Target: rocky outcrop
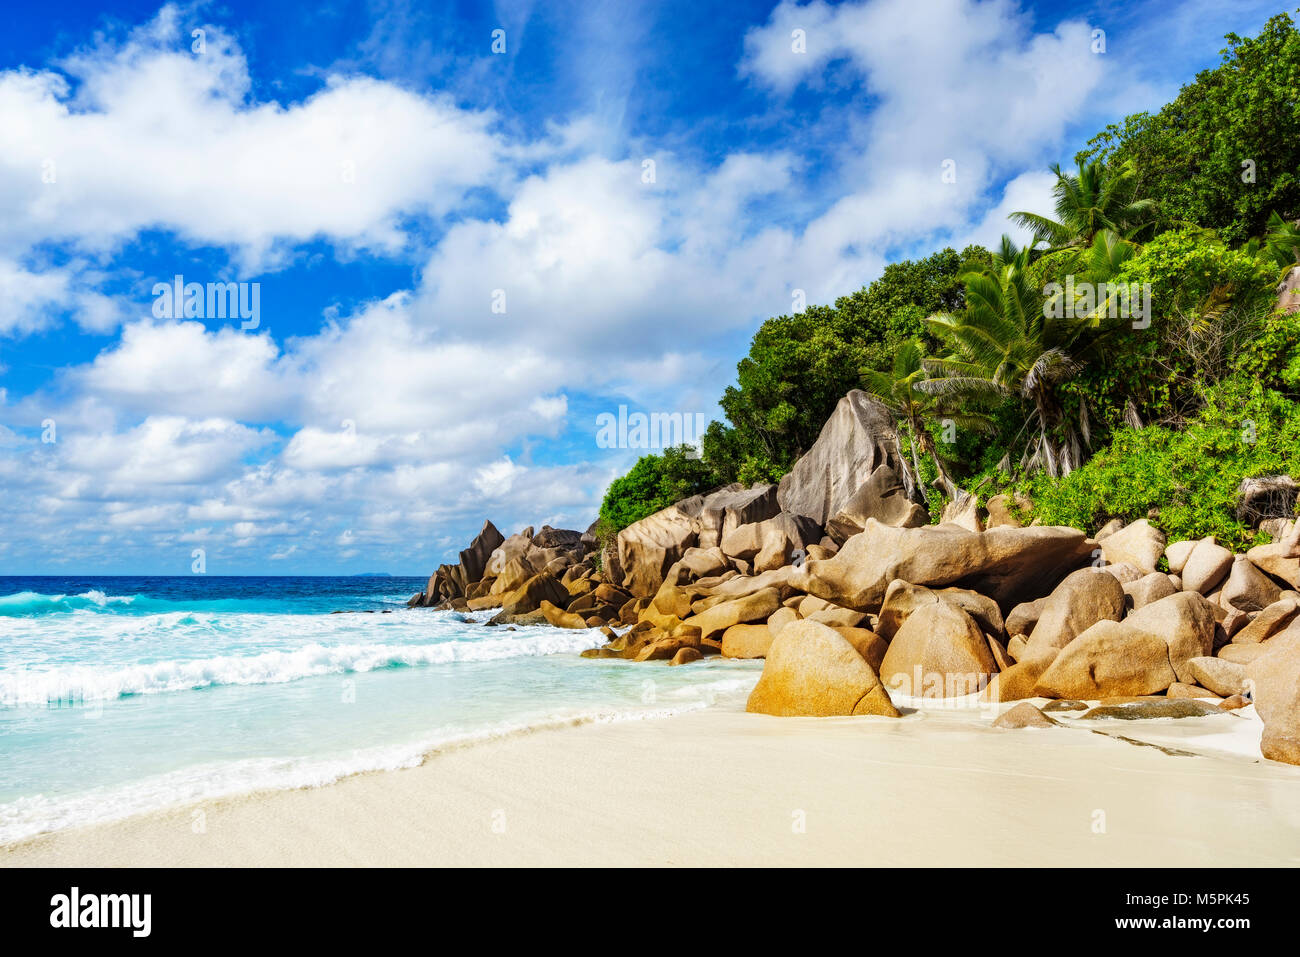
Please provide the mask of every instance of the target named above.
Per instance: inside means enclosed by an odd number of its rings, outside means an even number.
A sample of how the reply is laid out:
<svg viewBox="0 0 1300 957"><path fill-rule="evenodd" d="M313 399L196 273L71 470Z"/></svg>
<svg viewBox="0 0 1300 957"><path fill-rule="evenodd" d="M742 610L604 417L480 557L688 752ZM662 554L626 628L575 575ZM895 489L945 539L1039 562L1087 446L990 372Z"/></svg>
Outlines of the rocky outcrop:
<svg viewBox="0 0 1300 957"><path fill-rule="evenodd" d="M725 556L746 561L756 574L788 565L796 551L801 551L821 538L821 529L810 520L801 516L782 513L763 521L740 525L723 535L720 550Z"/></svg>
<svg viewBox="0 0 1300 957"><path fill-rule="evenodd" d="M913 513L897 500L902 493L897 478L903 474L898 437L893 417L883 404L859 390L854 390L841 399L823 427L817 440L779 483L777 498L781 511L807 518L824 529L834 520L852 525L860 519L863 526L869 517L881 521ZM884 465L896 474L893 482L884 474L873 479L873 473Z"/></svg>
<svg viewBox="0 0 1300 957"><path fill-rule="evenodd" d="M772 641L761 676L747 702L746 711L783 716L877 715L891 717L899 716L878 676L868 663L846 639L829 627L815 622L801 621L790 625Z"/></svg>
<svg viewBox="0 0 1300 957"><path fill-rule="evenodd" d="M705 496L697 495L679 502L630 525L617 535L618 558L624 577L621 584L637 597L653 595L661 584L668 569L683 557L688 549L696 546L698 535L698 521L705 505Z"/></svg>
<svg viewBox="0 0 1300 957"><path fill-rule="evenodd" d="M1092 699L1133 695L1148 695L1165 691L1177 678L1169 660L1168 646L1160 637L1128 628L1117 622L1102 619L1063 648L1037 681L1036 694L1046 697Z"/></svg>
<svg viewBox="0 0 1300 957"><path fill-rule="evenodd" d="M483 527L467 549L460 551L459 564L467 582L475 582L481 580L486 572L488 562L493 552L504 543L504 537L491 521L485 521Z"/></svg>
<svg viewBox="0 0 1300 957"><path fill-rule="evenodd" d="M897 579L928 586L961 585L991 597L1002 607L1037 598L1090 557L1092 549L1086 536L1078 530L1058 527L996 528L980 533L945 525L898 529L869 520L863 532L847 540L835 556L826 560L809 562L801 584L807 592L853 609L875 612L880 606L889 583Z"/></svg>
<svg viewBox="0 0 1300 957"><path fill-rule="evenodd" d="M742 659L765 658L772 643L774 637L767 623L759 624L737 624L729 627L723 634L720 652L724 657Z"/></svg>
<svg viewBox="0 0 1300 957"><path fill-rule="evenodd" d="M1089 567L1071 573L1047 597L1038 620L1027 642L1023 658L1050 661L1057 653L1090 627L1102 620L1117 622L1123 617L1126 597L1118 580L1103 570Z"/></svg>
<svg viewBox="0 0 1300 957"><path fill-rule="evenodd" d="M1213 655L1215 617L1212 605L1196 592L1182 592L1152 603L1134 611L1124 621L1124 626L1128 631L1158 637L1165 643L1169 662L1178 680L1195 684L1195 678L1187 669L1187 662L1193 658Z"/></svg>
<svg viewBox="0 0 1300 957"><path fill-rule="evenodd" d="M729 486L707 496L702 506L698 523L698 547L706 549L717 547L725 536L740 526L761 522L776 516L781 511L777 502L777 486L770 484L756 484L749 488L739 485Z"/></svg>
<svg viewBox="0 0 1300 957"><path fill-rule="evenodd" d="M865 481L848 498L840 509L832 514L825 524L826 533L837 544L841 544L851 536L863 530L868 519L875 519L883 524L899 527L917 527L929 523L929 516L923 507L908 498L898 471L892 465L882 464L872 471Z"/></svg>
<svg viewBox="0 0 1300 957"><path fill-rule="evenodd" d="M1233 561L1233 553L1217 543L1211 536L1198 541L1191 549L1179 573L1185 590L1195 591L1207 596L1223 581L1231 568Z"/></svg>
<svg viewBox="0 0 1300 957"><path fill-rule="evenodd" d="M1155 572L1157 562L1164 552L1166 545L1166 535L1150 525L1147 519L1141 519L1105 537L1099 543L1107 564L1130 564L1145 574Z"/></svg>
<svg viewBox="0 0 1300 957"><path fill-rule="evenodd" d="M1246 676L1253 694L1257 712L1264 723L1260 749L1265 758L1300 766L1300 635L1274 640L1276 646L1246 666Z"/></svg>
<svg viewBox="0 0 1300 957"><path fill-rule="evenodd" d="M1279 540L1238 556L1211 538L1169 543L1153 520L1110 520L1090 538L1084 530L1028 524L1033 503L993 497L986 518L973 499L963 499L938 525L930 525L902 486L895 436L885 413L859 392L845 397L815 446L779 485L731 486L683 500L626 528L600 554L594 526L585 533L545 526L505 537L489 522L453 565L441 565L410 604L473 612L500 608L490 624L546 624L569 629L598 629L608 641L582 655L680 667L712 655L765 660L748 710L779 715L898 715L889 692L919 699L980 694L981 700L1013 702L1032 697L1059 699L1040 710L1027 705L1006 712L998 727L1051 727L1044 712L1104 699L1088 716L1132 719L1212 714L1254 703L1265 723L1264 756L1300 764L1300 592L1300 525L1279 518L1268 528Z"/></svg>
<svg viewBox="0 0 1300 957"><path fill-rule="evenodd" d="M1046 728L1059 726L1059 723L1028 702L1022 702L1007 711L994 720L993 727L1000 729Z"/></svg>
<svg viewBox="0 0 1300 957"><path fill-rule="evenodd" d="M921 606L909 615L891 641L881 666L880 677L891 692L918 697L955 697L981 692L998 668L984 634L971 616L951 602L937 600Z"/></svg>

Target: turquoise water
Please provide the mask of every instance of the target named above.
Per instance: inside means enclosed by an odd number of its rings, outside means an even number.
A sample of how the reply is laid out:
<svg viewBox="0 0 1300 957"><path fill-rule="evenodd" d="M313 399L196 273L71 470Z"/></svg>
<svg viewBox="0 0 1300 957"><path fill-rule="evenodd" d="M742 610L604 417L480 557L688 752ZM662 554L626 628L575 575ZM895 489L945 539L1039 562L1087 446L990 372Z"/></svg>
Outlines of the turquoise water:
<svg viewBox="0 0 1300 957"><path fill-rule="evenodd" d="M742 700L758 677L758 663L712 660L683 667L581 659L577 653L604 641L597 631L526 627L512 631L482 624L491 613L472 615L405 608L406 598L423 587L423 580L380 578L192 578L0 578L0 843L61 827L108 819L172 803L265 788L316 786L358 771L409 766L439 747L580 721L636 719Z"/></svg>

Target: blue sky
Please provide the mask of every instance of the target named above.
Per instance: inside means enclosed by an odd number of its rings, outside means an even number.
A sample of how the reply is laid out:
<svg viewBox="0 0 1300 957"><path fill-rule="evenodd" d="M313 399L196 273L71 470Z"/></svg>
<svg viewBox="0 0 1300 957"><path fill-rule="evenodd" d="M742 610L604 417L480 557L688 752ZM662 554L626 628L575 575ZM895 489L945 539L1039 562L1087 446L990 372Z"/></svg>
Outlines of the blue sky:
<svg viewBox="0 0 1300 957"><path fill-rule="evenodd" d="M0 52L0 488L0 574L187 574L199 549L211 574L427 573L463 546L488 516L508 533L527 523L586 527L607 484L641 453L597 446L596 416L628 409L716 416L716 402L761 320L790 311L795 291L823 303L870 282L890 260L999 237L1012 209L1047 210L1050 162L1065 161L1103 124L1163 103L1199 70L1217 62L1224 32L1252 33L1286 5L1251 0L1018 4L996 0L865 0L848 3L323 3L303 4L78 4L12 8ZM258 284L257 325L208 314L159 314L154 287L181 274L186 282Z"/></svg>

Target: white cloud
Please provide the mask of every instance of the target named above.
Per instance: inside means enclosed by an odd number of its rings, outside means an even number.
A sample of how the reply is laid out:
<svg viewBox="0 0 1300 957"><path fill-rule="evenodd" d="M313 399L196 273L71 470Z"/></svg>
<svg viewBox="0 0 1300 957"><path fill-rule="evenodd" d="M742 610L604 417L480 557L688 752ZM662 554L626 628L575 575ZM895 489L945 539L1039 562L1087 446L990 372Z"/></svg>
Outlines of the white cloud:
<svg viewBox="0 0 1300 957"><path fill-rule="evenodd" d="M148 227L174 231L186 242L236 249L248 270L267 266L294 244L320 238L345 246L397 251L408 242L399 218L414 215L441 216L458 207L472 188L495 185L504 174L492 114L461 109L445 96L420 95L364 76L329 76L320 92L292 105L254 99L246 59L233 39L219 28L190 21L177 7L169 6L119 44L106 40L61 62L61 71L8 70L0 73L0 114L6 118L6 145L0 153L0 250L15 253L43 241L66 241L88 251L109 251ZM190 51L190 27L206 30L205 51Z"/></svg>

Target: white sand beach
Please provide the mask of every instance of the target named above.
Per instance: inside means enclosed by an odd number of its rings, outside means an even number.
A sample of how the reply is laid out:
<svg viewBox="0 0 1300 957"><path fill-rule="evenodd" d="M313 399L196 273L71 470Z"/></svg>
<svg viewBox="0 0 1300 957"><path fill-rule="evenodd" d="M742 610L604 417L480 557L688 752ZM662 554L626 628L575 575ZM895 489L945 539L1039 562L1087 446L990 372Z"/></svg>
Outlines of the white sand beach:
<svg viewBox="0 0 1300 957"><path fill-rule="evenodd" d="M588 725L529 733L431 755L417 768L358 775L322 788L261 793L174 808L100 825L56 832L0 849L4 866L652 865L1051 866L1075 865L1240 866L1300 864L1300 770L1258 758L1259 722L1252 711L1181 720L1083 722L1065 715L1071 727L993 731L987 711L914 711L903 718L777 718L716 709L668 718ZM1089 732L1088 727L1185 752L1185 757Z"/></svg>

